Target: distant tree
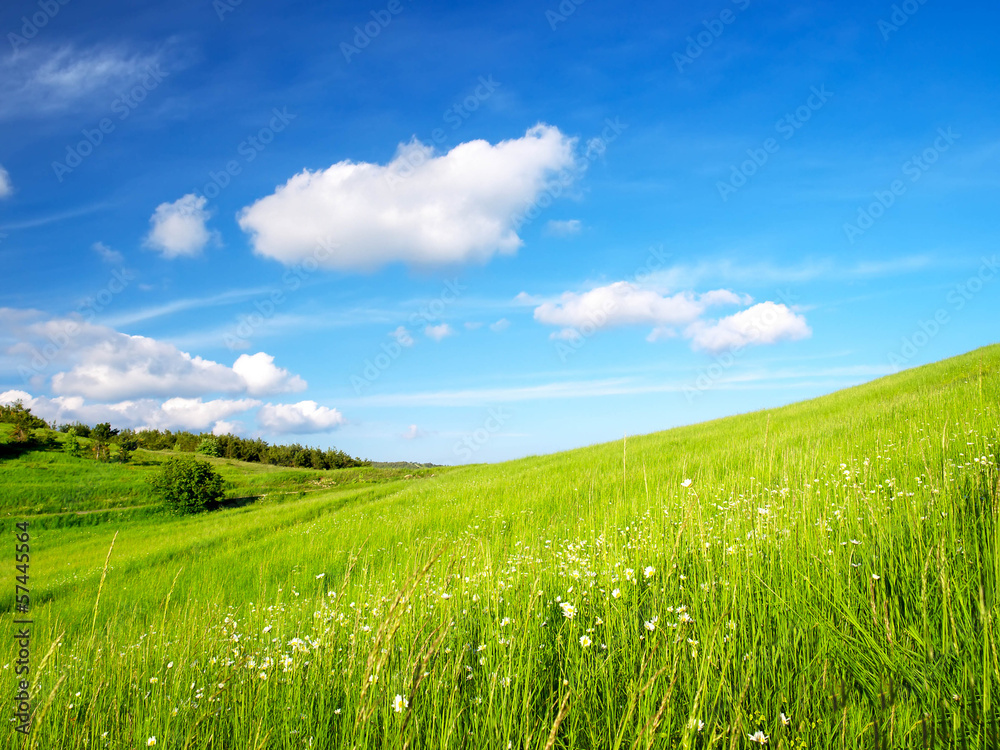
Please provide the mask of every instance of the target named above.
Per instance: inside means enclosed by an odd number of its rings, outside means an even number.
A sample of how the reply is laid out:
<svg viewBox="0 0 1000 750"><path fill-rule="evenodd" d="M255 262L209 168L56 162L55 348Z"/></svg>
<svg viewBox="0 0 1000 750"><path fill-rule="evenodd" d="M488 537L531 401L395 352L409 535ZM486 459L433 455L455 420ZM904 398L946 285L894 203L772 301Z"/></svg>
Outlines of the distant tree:
<svg viewBox="0 0 1000 750"><path fill-rule="evenodd" d="M112 429L110 423L105 422L96 425L90 432L90 436L93 441L92 447L95 457L98 461L105 461L110 460L110 445L111 441L120 431L116 429Z"/></svg>
<svg viewBox="0 0 1000 750"><path fill-rule="evenodd" d="M213 438L207 437L201 440L198 446L197 451L198 454L214 457L218 457L221 455L221 451L219 441Z"/></svg>
<svg viewBox="0 0 1000 750"><path fill-rule="evenodd" d="M182 431L175 434L175 441L172 448L176 451L185 452L195 452L201 441L198 436L186 431Z"/></svg>
<svg viewBox="0 0 1000 750"><path fill-rule="evenodd" d="M208 505L222 497L224 486L223 478L206 462L187 459L172 459L167 461L149 481L157 495L175 512L183 514L204 511Z"/></svg>
<svg viewBox="0 0 1000 750"><path fill-rule="evenodd" d="M91 428L87 425L81 422L77 422L71 425L70 425L67 431L72 433L80 437L89 438L91 434Z"/></svg>
<svg viewBox="0 0 1000 750"><path fill-rule="evenodd" d="M63 451L71 456L80 457L82 452L82 448L79 439L73 432L69 432L66 439L63 444Z"/></svg>
<svg viewBox="0 0 1000 750"><path fill-rule="evenodd" d="M28 442L32 437L34 429L49 427L46 422L32 413L29 408L25 407L20 399L10 404L0 405L0 422L5 422L13 425L13 432L12 436L15 442Z"/></svg>
<svg viewBox="0 0 1000 750"><path fill-rule="evenodd" d="M118 450L118 460L122 463L127 463L131 459L132 455L139 446L139 441L135 436L130 433L126 435L120 436L116 442Z"/></svg>

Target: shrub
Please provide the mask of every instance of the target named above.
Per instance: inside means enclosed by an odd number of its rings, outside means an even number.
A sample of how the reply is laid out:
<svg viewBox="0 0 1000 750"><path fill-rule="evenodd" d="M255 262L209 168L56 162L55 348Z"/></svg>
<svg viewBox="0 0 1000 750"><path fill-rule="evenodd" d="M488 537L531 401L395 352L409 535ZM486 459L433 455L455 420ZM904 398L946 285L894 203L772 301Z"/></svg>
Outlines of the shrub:
<svg viewBox="0 0 1000 750"><path fill-rule="evenodd" d="M220 457L221 453L219 443L216 439L210 438L203 438L200 442L196 451L200 454L215 457Z"/></svg>
<svg viewBox="0 0 1000 750"><path fill-rule="evenodd" d="M27 408L23 404L20 399L10 404L0 405L0 421L14 425L12 435L15 442L25 443L31 441L34 429L48 427L47 423L35 415Z"/></svg>
<svg viewBox="0 0 1000 750"><path fill-rule="evenodd" d="M119 429L112 429L110 423L98 423L90 432L90 436L93 441L92 446L95 456L98 461L109 461L111 456L110 451L110 444L113 438L119 433Z"/></svg>
<svg viewBox="0 0 1000 750"><path fill-rule="evenodd" d="M82 452L81 444L75 433L69 432L66 439L63 444L63 451L71 456L80 457Z"/></svg>
<svg viewBox="0 0 1000 750"><path fill-rule="evenodd" d="M194 513L206 510L210 504L222 497L224 486L223 478L206 462L187 459L169 459L149 481L157 495L163 500L165 504L177 513Z"/></svg>
<svg viewBox="0 0 1000 750"><path fill-rule="evenodd" d="M126 463L130 460L133 453L138 449L139 445L138 441L132 434L121 436L117 439L118 454L118 460L122 463Z"/></svg>

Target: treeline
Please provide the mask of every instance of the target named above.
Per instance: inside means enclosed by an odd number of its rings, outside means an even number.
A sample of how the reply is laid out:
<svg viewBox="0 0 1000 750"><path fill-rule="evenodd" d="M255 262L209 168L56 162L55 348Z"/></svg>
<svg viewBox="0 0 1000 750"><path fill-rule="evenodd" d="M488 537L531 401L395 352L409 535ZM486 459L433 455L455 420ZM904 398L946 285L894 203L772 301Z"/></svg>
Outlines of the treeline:
<svg viewBox="0 0 1000 750"><path fill-rule="evenodd" d="M85 438L91 441L90 449L97 460L112 460L112 446L119 461L126 462L137 448L152 450L170 450L272 465L327 470L371 465L370 461L353 457L341 450L306 447L299 444L283 445L272 445L261 439L248 439L229 434L193 433L186 431L112 429L110 423L102 423L92 427L81 422L51 427L69 436L64 446L66 452L79 456L84 451L76 438ZM51 426L18 401L9 405L0 405L0 421L14 425L13 438L16 442L27 443L31 441L33 430Z"/></svg>
<svg viewBox="0 0 1000 750"><path fill-rule="evenodd" d="M12 437L17 442L26 442L30 440L33 429L49 427L45 421L31 413L30 409L26 408L21 401L18 400L11 404L0 404L0 423L8 423L13 425Z"/></svg>
<svg viewBox="0 0 1000 750"><path fill-rule="evenodd" d="M122 430L121 436L134 438L140 448L151 450L170 450L272 465L326 470L370 465L369 461L355 458L340 450L306 447L299 444L283 445L272 445L261 439L248 439L229 434L217 435L184 431L156 430L147 429L138 431ZM81 437L90 437L91 428L81 423L64 425L59 428L62 432L72 432Z"/></svg>

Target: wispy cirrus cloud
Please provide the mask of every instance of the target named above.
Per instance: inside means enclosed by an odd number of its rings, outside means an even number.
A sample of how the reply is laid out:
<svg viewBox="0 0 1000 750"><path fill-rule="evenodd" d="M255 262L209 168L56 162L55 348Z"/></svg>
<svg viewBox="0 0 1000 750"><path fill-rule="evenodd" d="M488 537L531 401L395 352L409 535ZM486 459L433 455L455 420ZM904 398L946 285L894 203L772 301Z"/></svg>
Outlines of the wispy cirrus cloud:
<svg viewBox="0 0 1000 750"><path fill-rule="evenodd" d="M18 54L0 59L0 120L54 115L98 103L109 108L119 89L133 83L150 69L163 62L160 52L142 53L128 50L120 46L97 46L83 49L70 45L57 47L34 45Z"/></svg>
<svg viewBox="0 0 1000 750"><path fill-rule="evenodd" d="M8 197L13 193L13 186L8 171L0 164L0 199Z"/></svg>
<svg viewBox="0 0 1000 750"><path fill-rule="evenodd" d="M669 382L633 377L570 380L564 379L524 386L491 387L377 394L344 399L345 403L358 406L390 407L477 407L483 404L576 399L588 399L598 397L635 396L658 393L682 393L690 386L693 370L687 377ZM735 372L714 382L712 389L738 391L765 390L779 386L783 389L800 388L842 388L896 371L891 365L857 365L840 367L759 369Z"/></svg>
<svg viewBox="0 0 1000 750"><path fill-rule="evenodd" d="M100 258L104 262L112 264L121 264L124 260L124 256L119 252L113 249L103 242L98 241L92 244L91 248Z"/></svg>

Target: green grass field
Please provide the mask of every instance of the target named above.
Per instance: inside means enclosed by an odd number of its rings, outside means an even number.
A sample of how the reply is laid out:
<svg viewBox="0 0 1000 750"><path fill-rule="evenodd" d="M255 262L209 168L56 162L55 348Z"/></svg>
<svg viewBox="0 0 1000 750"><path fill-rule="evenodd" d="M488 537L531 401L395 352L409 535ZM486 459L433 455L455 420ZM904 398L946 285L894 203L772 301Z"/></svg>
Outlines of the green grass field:
<svg viewBox="0 0 1000 750"><path fill-rule="evenodd" d="M0 732L4 746L59 749L158 748L747 748L764 739L775 748L1000 747L997 585L1000 560L997 548L1000 345L803 403L558 454L493 465L427 470L312 472L218 462L237 491L293 493L195 517L137 514L59 528L31 528L31 698L35 713L30 736L18 737L9 721ZM0 461L6 536L28 515L147 504L142 477L162 456L138 453L138 466L104 466L47 452ZM12 716L17 647L6 634L0 652L0 691ZM8 544L1 604L3 633L13 633L14 554Z"/></svg>

